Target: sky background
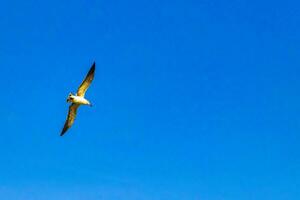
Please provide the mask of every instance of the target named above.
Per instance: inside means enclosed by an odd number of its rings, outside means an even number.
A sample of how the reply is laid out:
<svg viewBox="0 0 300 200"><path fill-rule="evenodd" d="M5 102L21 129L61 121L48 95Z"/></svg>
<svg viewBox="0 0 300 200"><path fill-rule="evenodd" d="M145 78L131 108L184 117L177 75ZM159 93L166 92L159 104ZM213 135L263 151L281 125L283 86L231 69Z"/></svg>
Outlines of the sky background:
<svg viewBox="0 0 300 200"><path fill-rule="evenodd" d="M76 0L28 1L13 0L0 2L0 82L1 86L0 109L0 198L8 200L82 200L241 200L296 200L300 199L300 76L300 5L299 1L243 0L224 1L210 0L171 0L132 0L126 1L114 0L90 1ZM68 107L66 99L69 92L75 92L89 69L93 61L97 61L95 79L86 95L94 107L79 107L78 116L72 128L63 137L59 136L67 114Z"/></svg>

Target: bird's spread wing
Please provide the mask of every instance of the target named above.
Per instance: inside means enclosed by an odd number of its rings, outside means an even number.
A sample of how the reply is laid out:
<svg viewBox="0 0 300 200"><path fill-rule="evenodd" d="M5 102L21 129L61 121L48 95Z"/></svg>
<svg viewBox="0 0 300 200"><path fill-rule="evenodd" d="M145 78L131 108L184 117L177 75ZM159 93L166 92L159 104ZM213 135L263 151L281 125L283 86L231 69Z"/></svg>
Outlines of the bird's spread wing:
<svg viewBox="0 0 300 200"><path fill-rule="evenodd" d="M60 136L63 136L66 131L71 127L74 122L76 116L77 110L77 109L79 106L79 104L75 104L73 103L69 106L69 110L67 118L61 133Z"/></svg>
<svg viewBox="0 0 300 200"><path fill-rule="evenodd" d="M95 67L95 61L89 71L84 80L79 87L77 92L77 96L85 97L84 96L86 91L90 85L94 77Z"/></svg>

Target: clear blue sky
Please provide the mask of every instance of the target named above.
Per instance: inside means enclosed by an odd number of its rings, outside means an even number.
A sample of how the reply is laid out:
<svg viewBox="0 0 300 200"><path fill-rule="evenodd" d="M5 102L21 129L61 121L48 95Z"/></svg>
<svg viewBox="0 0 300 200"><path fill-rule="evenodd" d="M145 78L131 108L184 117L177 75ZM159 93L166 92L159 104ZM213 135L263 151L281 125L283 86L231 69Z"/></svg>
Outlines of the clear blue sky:
<svg viewBox="0 0 300 200"><path fill-rule="evenodd" d="M13 0L0 3L0 82L1 86L0 109L0 199L19 200L79 200L83 199L94 200L251 200L300 200L300 78L300 3L296 1L258 1L174 0L87 1L79 0L25 1ZM66 99L69 92L75 92L93 61L97 64L95 79L86 96L95 107L81 107L74 125L64 137L59 137L68 109Z"/></svg>

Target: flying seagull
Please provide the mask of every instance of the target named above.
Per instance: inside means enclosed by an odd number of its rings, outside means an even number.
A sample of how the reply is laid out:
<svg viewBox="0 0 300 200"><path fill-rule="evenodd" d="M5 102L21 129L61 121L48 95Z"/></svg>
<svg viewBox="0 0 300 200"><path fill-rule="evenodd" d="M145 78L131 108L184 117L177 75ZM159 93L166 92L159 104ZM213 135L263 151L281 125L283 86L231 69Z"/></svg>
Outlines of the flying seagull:
<svg viewBox="0 0 300 200"><path fill-rule="evenodd" d="M74 122L76 116L77 110L80 105L87 105L92 106L92 104L86 99L84 97L87 90L93 80L94 76L95 68L95 62L94 62L90 69L85 78L79 87L77 91L76 95L72 95L74 94L70 93L67 99L67 102L70 102L71 104L69 107L68 115L66 121L62 130L60 136L63 136L67 130L71 127Z"/></svg>

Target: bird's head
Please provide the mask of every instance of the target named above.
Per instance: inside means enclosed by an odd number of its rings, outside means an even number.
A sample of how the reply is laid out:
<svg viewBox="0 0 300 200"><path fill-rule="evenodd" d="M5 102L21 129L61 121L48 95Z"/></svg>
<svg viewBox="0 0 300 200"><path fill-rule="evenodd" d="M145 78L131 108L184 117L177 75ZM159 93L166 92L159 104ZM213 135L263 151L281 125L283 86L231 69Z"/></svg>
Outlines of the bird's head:
<svg viewBox="0 0 300 200"><path fill-rule="evenodd" d="M71 103L74 97L72 96L75 96L71 93L69 93L67 100L68 104L70 101Z"/></svg>

